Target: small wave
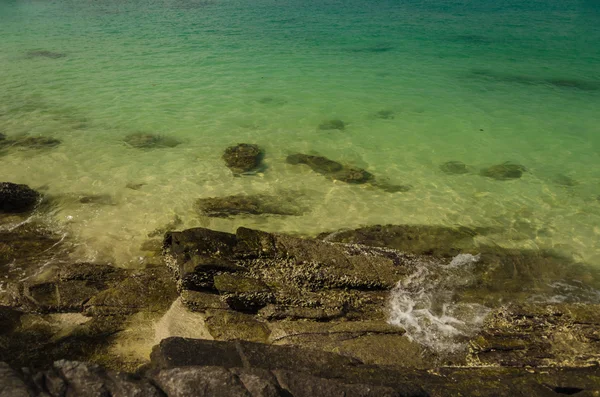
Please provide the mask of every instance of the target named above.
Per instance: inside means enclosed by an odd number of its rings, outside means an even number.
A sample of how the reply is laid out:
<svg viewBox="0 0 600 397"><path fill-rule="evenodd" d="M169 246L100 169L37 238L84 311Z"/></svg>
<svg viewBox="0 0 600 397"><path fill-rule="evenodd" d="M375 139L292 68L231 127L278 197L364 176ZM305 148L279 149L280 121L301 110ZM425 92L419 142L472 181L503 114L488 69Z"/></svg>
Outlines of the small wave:
<svg viewBox="0 0 600 397"><path fill-rule="evenodd" d="M398 282L392 291L389 301L390 311L388 323L404 328L408 338L438 353L454 353L463 350L466 346L466 341L477 333L490 309L480 304L455 302L453 298L455 289L471 285L475 280L472 271L473 265L480 259L480 255L458 254L449 264L439 263L426 263L406 278Z"/></svg>

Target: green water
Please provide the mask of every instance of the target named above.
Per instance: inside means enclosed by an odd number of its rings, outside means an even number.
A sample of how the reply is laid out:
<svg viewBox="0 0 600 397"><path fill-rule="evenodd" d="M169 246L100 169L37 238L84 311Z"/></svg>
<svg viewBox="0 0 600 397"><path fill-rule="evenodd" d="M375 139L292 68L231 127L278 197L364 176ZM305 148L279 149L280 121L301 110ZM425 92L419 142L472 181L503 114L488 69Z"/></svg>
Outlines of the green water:
<svg viewBox="0 0 600 397"><path fill-rule="evenodd" d="M282 1L258 0L72 1L0 0L0 131L11 138L20 134L51 136L63 141L58 147L42 150L7 149L0 157L0 180L25 183L57 198L89 194L109 194L114 205L86 204L64 199L44 215L80 243L74 255L85 260L110 260L122 266L137 266L144 254L140 247L152 231L179 217L183 227L201 226L230 231L242 225L266 230L307 234L380 223L485 226L494 231L479 240L507 247L550 249L574 255L577 260L600 265L600 7L596 0L475 2L471 1ZM206 218L193 210L195 199L243 193L291 194L312 210L301 216L253 216L224 219ZM392 183L412 185L410 192L390 193L367 186L332 181L305 168L285 163L286 155L298 152L315 154L363 168ZM234 177L220 158L226 146L242 142L259 144L265 151L266 170L258 175ZM136 132L160 134L183 142L175 148L141 150L127 146L122 138ZM510 161L528 168L519 180L500 181L480 176L478 169ZM439 169L441 163L460 160L473 168L470 174L448 176ZM340 119L348 124L344 131L321 131L316 127L327 119ZM393 111L393 119L376 118L377 111ZM129 183L144 184L138 191L126 188Z"/></svg>

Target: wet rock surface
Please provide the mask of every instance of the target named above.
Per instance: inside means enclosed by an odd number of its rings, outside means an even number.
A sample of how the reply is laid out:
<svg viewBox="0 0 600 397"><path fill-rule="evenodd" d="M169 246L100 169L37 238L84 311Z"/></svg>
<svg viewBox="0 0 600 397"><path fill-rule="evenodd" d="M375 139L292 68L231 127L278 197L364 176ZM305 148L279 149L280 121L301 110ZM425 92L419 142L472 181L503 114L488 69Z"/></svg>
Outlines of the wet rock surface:
<svg viewBox="0 0 600 397"><path fill-rule="evenodd" d="M266 215L264 214L294 216L303 215L304 209L291 197L265 195L260 194L256 195L236 195L221 197L217 197L201 198L196 201L196 208L203 215L211 217L227 217L245 215Z"/></svg>
<svg viewBox="0 0 600 397"><path fill-rule="evenodd" d="M600 390L599 367L575 368L546 368L542 369L441 367L431 371L403 368L396 366L373 366L352 360L340 355L312 350L235 341L222 342L169 337L157 345L152 353L152 365L135 375L107 370L94 364L61 360L35 371L20 371L0 362L0 390L8 396L107 396L215 396L314 397L345 396L351 397L410 396L529 396L596 395Z"/></svg>
<svg viewBox="0 0 600 397"><path fill-rule="evenodd" d="M226 148L222 157L227 167L235 174L247 173L256 169L260 166L264 154L258 145L242 143L237 145Z"/></svg>
<svg viewBox="0 0 600 397"><path fill-rule="evenodd" d="M22 184L17 184L9 182L0 182L0 213L19 213L29 211L34 208L41 198L40 194L26 185Z"/></svg>

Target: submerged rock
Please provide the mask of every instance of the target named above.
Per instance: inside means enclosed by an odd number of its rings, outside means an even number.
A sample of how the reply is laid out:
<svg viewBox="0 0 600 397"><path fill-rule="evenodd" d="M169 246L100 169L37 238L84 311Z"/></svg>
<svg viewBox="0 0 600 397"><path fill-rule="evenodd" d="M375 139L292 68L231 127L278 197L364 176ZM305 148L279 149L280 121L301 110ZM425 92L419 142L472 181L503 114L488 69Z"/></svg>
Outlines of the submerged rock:
<svg viewBox="0 0 600 397"><path fill-rule="evenodd" d="M440 167L441 171L447 174L454 175L465 174L469 172L467 165L460 161L449 161L445 163L443 163Z"/></svg>
<svg viewBox="0 0 600 397"><path fill-rule="evenodd" d="M453 228L441 226L419 225L377 225L351 230L342 230L335 232L323 233L316 237L326 241L365 245L376 247L386 247L416 254L423 254L448 257L457 255L464 250L472 249L475 245L474 238L479 234L476 230L465 228Z"/></svg>
<svg viewBox="0 0 600 397"><path fill-rule="evenodd" d="M140 149L165 148L170 148L178 146L181 142L173 138L164 136L146 133L136 133L128 135L124 138L124 142L130 146Z"/></svg>
<svg viewBox="0 0 600 397"><path fill-rule="evenodd" d="M12 141L12 145L15 146L29 148L34 149L49 148L57 146L61 144L61 141L58 139L50 137L36 136L28 136L16 139Z"/></svg>
<svg viewBox="0 0 600 397"><path fill-rule="evenodd" d="M260 148L256 145L243 143L234 146L228 147L221 158L225 161L227 167L231 169L234 174L238 174L248 172L258 168L262 160L264 154Z"/></svg>
<svg viewBox="0 0 600 397"><path fill-rule="evenodd" d="M266 195L232 195L234 196L203 198L196 201L196 207L203 215L211 217L226 217L242 215L261 215L265 214L298 216L303 214L304 210L292 199Z"/></svg>
<svg viewBox="0 0 600 397"><path fill-rule="evenodd" d="M509 163L511 162L507 162L502 164L492 166L485 168L480 171L480 175L486 177L492 178L498 180L503 180L518 179L527 171L525 167L519 164Z"/></svg>
<svg viewBox="0 0 600 397"><path fill-rule="evenodd" d="M32 210L40 200L41 196L39 193L23 184L16 184L9 182L0 182L0 213L17 213L26 212Z"/></svg>
<svg viewBox="0 0 600 397"><path fill-rule="evenodd" d="M339 180L347 183L356 184L361 184L373 180L374 176L365 170L360 168L343 165L339 163L322 156L316 156L297 153L288 156L286 160L289 164L297 165L298 164L304 164L309 166L314 171L335 180Z"/></svg>
<svg viewBox="0 0 600 397"><path fill-rule="evenodd" d="M32 58L45 58L56 59L65 57L68 56L64 53L55 52L47 50L33 50L26 53L27 57Z"/></svg>
<svg viewBox="0 0 600 397"><path fill-rule="evenodd" d="M395 112L391 110L382 110L375 113L375 117L381 119L390 120L395 118Z"/></svg>
<svg viewBox="0 0 600 397"><path fill-rule="evenodd" d="M563 174L558 174L553 178L553 182L558 185L569 187L573 187L579 185L579 182L571 177L568 176Z"/></svg>
<svg viewBox="0 0 600 397"><path fill-rule="evenodd" d="M319 130L344 130L346 125L347 124L343 121L339 119L333 119L331 120L323 121L318 127Z"/></svg>
<svg viewBox="0 0 600 397"><path fill-rule="evenodd" d="M145 183L127 183L125 187L132 190L139 190L144 186L147 184Z"/></svg>
<svg viewBox="0 0 600 397"><path fill-rule="evenodd" d="M86 204L109 205L116 205L111 195L105 194L101 194L97 195L91 194L93 195L79 195L78 201L82 204Z"/></svg>

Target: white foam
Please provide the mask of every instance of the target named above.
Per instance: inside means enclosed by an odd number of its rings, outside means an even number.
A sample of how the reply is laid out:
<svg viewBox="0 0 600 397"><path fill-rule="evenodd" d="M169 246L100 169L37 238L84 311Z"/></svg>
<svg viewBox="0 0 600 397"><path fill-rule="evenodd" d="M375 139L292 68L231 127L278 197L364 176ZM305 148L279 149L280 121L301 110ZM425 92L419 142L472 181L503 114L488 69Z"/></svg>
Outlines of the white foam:
<svg viewBox="0 0 600 397"><path fill-rule="evenodd" d="M405 329L408 338L428 348L440 353L449 353L458 351L464 348L466 340L478 331L490 309L480 304L454 302L453 298L455 289L469 284L474 281L471 272L472 265L479 260L480 255L459 254L449 264L431 263L421 263L412 274L399 282L392 291L389 300L390 312L388 322Z"/></svg>

